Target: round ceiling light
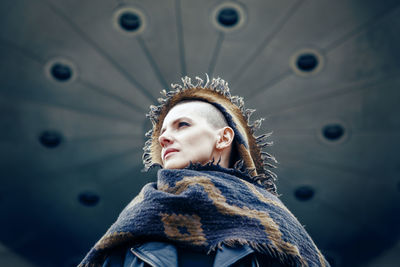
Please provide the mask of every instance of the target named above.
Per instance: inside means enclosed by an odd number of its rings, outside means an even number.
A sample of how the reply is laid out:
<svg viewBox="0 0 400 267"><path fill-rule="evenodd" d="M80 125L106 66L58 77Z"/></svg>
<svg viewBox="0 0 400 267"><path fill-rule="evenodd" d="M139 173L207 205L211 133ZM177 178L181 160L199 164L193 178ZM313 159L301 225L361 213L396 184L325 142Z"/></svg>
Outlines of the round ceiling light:
<svg viewBox="0 0 400 267"><path fill-rule="evenodd" d="M297 67L302 71L309 72L313 70L317 67L318 63L318 59L317 58L314 54L310 53L306 53L299 56L296 63Z"/></svg>
<svg viewBox="0 0 400 267"><path fill-rule="evenodd" d="M305 201L309 200L313 198L315 192L313 188L310 186L300 186L295 190L294 194L296 198L297 199L301 201Z"/></svg>
<svg viewBox="0 0 400 267"><path fill-rule="evenodd" d="M53 58L46 63L45 68L45 72L47 77L51 80L55 81L59 83L65 83L73 81L76 77L77 75L76 68L75 66L71 61L64 58Z"/></svg>
<svg viewBox="0 0 400 267"><path fill-rule="evenodd" d="M95 193L88 191L84 191L86 192L83 192L78 195L78 199L81 204L85 206L89 206L91 207L97 205L100 199L100 197Z"/></svg>
<svg viewBox="0 0 400 267"><path fill-rule="evenodd" d="M220 10L218 14L217 19L220 24L225 27L232 27L238 23L239 19L239 15L235 8L224 8Z"/></svg>
<svg viewBox="0 0 400 267"><path fill-rule="evenodd" d="M212 21L214 25L217 29L222 31L229 32L235 30L239 28L244 25L245 19L245 12L242 6L236 3L231 2L227 2L221 4L215 8L212 14Z"/></svg>
<svg viewBox="0 0 400 267"><path fill-rule="evenodd" d="M44 147L49 148L54 148L60 145L63 139L62 134L57 131L51 130L47 130L43 132L42 132L39 137L39 141Z"/></svg>
<svg viewBox="0 0 400 267"><path fill-rule="evenodd" d="M69 80L72 76L72 70L68 65L60 63L55 63L51 68L51 73L54 78L59 81L63 82Z"/></svg>
<svg viewBox="0 0 400 267"><path fill-rule="evenodd" d="M345 130L343 126L335 123L336 124L329 124L323 127L322 131L323 137L330 141L336 141L340 140L343 136L345 132Z"/></svg>
<svg viewBox="0 0 400 267"><path fill-rule="evenodd" d="M319 140L323 143L329 145L337 145L345 143L349 138L351 134L350 131L351 130L349 126L341 120L334 119L326 123L321 124L319 128L318 126L316 129L316 133L318 137Z"/></svg>
<svg viewBox="0 0 400 267"><path fill-rule="evenodd" d="M139 33L143 32L144 28L145 28L146 22L144 14L139 10L135 8L131 7L124 7L122 8L117 10L114 14L114 25L119 31L129 35L135 35Z"/></svg>
<svg viewBox="0 0 400 267"><path fill-rule="evenodd" d="M298 51L291 57L290 61L290 65L294 72L300 76L305 76L314 75L319 72L322 68L324 63L324 60L322 56L317 50L313 49L303 49Z"/></svg>
<svg viewBox="0 0 400 267"><path fill-rule="evenodd" d="M128 11L120 15L119 19L119 23L122 28L127 31L134 31L138 30L141 24L141 22L140 17L136 14L132 12L128 12Z"/></svg>

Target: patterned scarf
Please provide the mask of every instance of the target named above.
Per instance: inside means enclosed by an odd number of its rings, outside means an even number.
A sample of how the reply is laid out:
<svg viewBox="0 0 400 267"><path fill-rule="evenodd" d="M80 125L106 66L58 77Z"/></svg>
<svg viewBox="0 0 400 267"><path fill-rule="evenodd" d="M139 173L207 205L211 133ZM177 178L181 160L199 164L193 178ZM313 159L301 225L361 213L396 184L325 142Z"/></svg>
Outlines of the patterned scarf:
<svg viewBox="0 0 400 267"><path fill-rule="evenodd" d="M190 169L172 170L159 170L157 182L145 185L138 196L122 211L117 220L89 252L79 266L101 266L104 261L111 251L143 242L150 241L162 241L199 251L209 252L219 248L224 244L228 246L234 246L247 244L257 251L277 259L284 264L291 266L330 266L324 258L302 226L277 197L258 185L250 182L245 173L232 169L225 169L217 165L208 164L208 166L194 166Z"/></svg>

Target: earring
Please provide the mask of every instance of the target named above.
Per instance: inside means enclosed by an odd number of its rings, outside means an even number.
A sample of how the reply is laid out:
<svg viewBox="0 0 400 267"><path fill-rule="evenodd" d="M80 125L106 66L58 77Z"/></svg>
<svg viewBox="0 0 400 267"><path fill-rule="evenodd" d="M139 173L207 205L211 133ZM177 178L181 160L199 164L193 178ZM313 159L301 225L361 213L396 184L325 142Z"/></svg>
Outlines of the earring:
<svg viewBox="0 0 400 267"><path fill-rule="evenodd" d="M220 164L222 159L222 151L221 153L220 151L218 160L217 164Z"/></svg>

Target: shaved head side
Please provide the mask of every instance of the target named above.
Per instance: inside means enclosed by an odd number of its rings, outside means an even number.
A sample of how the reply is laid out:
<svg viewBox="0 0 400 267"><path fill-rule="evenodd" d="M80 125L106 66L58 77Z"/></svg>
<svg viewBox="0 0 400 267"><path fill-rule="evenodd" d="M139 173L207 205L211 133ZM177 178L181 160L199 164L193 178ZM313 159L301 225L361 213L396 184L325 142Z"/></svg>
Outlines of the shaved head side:
<svg viewBox="0 0 400 267"><path fill-rule="evenodd" d="M197 106L196 108L196 112L206 119L208 123L216 129L220 129L224 127L228 126L228 124L224 116L218 108L211 104L207 102L198 100L185 100L180 102L175 106L186 103L192 103Z"/></svg>
<svg viewBox="0 0 400 267"><path fill-rule="evenodd" d="M188 99L176 103L168 112L164 118L158 139L161 149L162 167L169 169L180 169L189 166L190 162L204 164L212 162L222 167L226 168L230 168L231 152L235 134L233 129L229 127L224 115L219 109L208 102Z"/></svg>

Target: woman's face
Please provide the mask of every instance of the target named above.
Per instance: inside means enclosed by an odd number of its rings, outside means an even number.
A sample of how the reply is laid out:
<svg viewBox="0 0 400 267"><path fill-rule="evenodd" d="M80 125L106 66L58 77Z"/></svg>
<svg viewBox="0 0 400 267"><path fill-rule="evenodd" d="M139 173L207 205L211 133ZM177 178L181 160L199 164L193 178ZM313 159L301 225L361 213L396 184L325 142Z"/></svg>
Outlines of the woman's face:
<svg viewBox="0 0 400 267"><path fill-rule="evenodd" d="M218 130L211 126L205 117L205 109L209 108L208 103L198 102L187 102L176 105L169 111L163 122L160 134L159 141L162 148L161 155L164 169L179 169L188 166L190 162L204 164L213 159L218 160L218 154L216 147L218 136Z"/></svg>

